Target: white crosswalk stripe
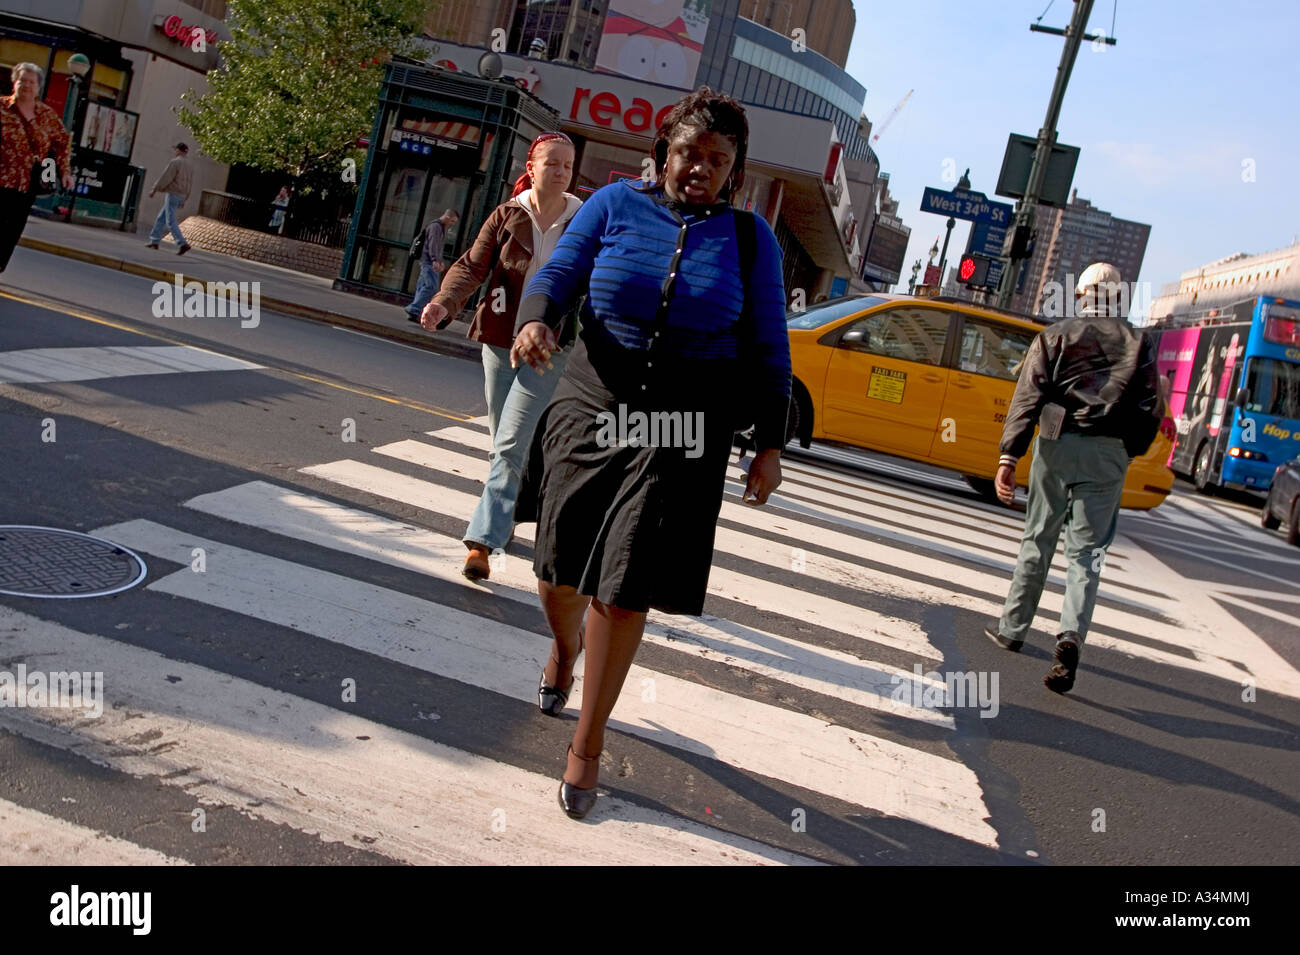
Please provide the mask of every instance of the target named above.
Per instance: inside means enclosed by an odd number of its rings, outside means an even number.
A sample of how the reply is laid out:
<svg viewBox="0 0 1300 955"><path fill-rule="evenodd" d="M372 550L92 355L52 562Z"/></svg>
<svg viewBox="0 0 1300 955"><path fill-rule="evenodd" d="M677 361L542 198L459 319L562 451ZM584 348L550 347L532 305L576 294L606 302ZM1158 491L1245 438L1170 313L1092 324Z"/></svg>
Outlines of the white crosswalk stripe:
<svg viewBox="0 0 1300 955"><path fill-rule="evenodd" d="M785 483L765 509L724 501L709 594L754 612L762 627L712 614L691 618L650 613L645 637L673 662L632 666L609 730L726 765L759 781L777 781L985 847L999 846L979 777L942 742L957 727L952 699L938 706L898 692L915 674L939 668L944 644L916 621L869 609L882 598L997 615L1019 543L1019 519L991 507L797 461L785 469ZM549 863L556 845L582 843L576 858L595 863L805 864L811 859L675 815L604 796L598 812L613 824L575 830L553 803L557 780L228 675L0 607L0 638L7 662L39 658L49 669L101 669L108 675L103 719L91 721L66 711L0 709L0 727L126 772L182 787L201 802L245 807L257 817L410 863ZM188 510L244 529L482 591L538 613L536 631L386 587L155 521L131 520L93 533L183 568L151 579L149 591L249 618L510 699L535 703L537 676L548 654L531 565L512 555L478 586L459 575L465 547L453 537L296 489L253 481L190 499ZM1300 697L1296 672L1206 595L1180 593L1174 572L1122 535L1115 546L1089 644L1238 682L1246 671L1265 689ZM454 523L467 521L487 472L486 433L470 422L372 449L373 458L324 462L301 470L347 498L356 494L400 502ZM943 735L926 747L842 726L814 714L703 685L692 677L698 661L712 661L783 686L787 697L805 691ZM65 821L0 801L0 824L22 836L0 838L0 862L67 860L81 832ZM173 864L185 861L101 837L87 860ZM1202 509L1171 517L1182 529L1206 533L1233 516ZM853 652L821 646L810 624L841 635ZM1050 631L1062 597L1045 593L1041 628ZM920 683L943 698L943 676L929 672ZM727 491L738 496L745 474L732 467ZM581 667L567 709L582 706ZM206 555L202 574L188 567L196 547ZM523 526L516 538L529 543L533 527ZM1051 580L1064 582L1059 555Z"/></svg>
<svg viewBox="0 0 1300 955"><path fill-rule="evenodd" d="M43 348L10 351L0 354L0 383L68 382L131 376L198 372L255 370L263 366L191 346L103 346Z"/></svg>
<svg viewBox="0 0 1300 955"><path fill-rule="evenodd" d="M47 668L99 670L106 675L104 717L87 721L77 711L52 708L2 710L1 727L122 771L184 789L201 803L236 806L260 817L413 864L510 863L552 865L561 846L566 860L595 864L800 863L802 858L672 816L610 800L606 810L623 825L575 828L554 804L555 781L214 671L43 621L0 606L0 628L9 655L38 657ZM41 842L59 827L37 825Z"/></svg>
<svg viewBox="0 0 1300 955"><path fill-rule="evenodd" d="M186 865L186 862L53 816L0 799L0 865L8 866L29 865L73 865L96 866L123 865Z"/></svg>
<svg viewBox="0 0 1300 955"><path fill-rule="evenodd" d="M98 530L104 537L146 553L184 562L197 546L206 550L206 573L181 570L149 585L153 589L239 613L254 607L259 618L526 702L535 698L535 680L546 660L549 641L508 625L395 592L142 521L135 521ZM637 689L652 680L655 690L651 702L634 692L624 692L611 718L622 731L651 738L765 776L786 780L830 796L991 845L996 833L988 826L977 780L964 765L797 713L729 694L634 665L626 684ZM581 706L581 683L570 698L575 710Z"/></svg>

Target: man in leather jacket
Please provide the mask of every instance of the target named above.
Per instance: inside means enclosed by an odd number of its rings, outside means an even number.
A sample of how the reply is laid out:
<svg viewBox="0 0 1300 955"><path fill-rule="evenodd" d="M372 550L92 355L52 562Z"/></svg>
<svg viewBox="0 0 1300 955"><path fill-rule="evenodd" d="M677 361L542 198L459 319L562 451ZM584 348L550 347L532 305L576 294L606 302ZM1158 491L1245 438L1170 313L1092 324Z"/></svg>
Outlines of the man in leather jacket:
<svg viewBox="0 0 1300 955"><path fill-rule="evenodd" d="M1162 405L1153 343L1119 315L1121 275L1113 265L1096 262L1082 273L1075 292L1080 304L1075 317L1055 323L1039 333L1027 353L1004 426L996 485L999 498L1009 505L1014 497L1016 464L1039 429L1028 484L1028 500L1022 544L1002 617L984 628L987 636L1008 650L1020 651L1033 620L1061 531L1065 529L1066 585L1053 666L1043 681L1052 690L1063 693L1073 687L1081 647L1089 629L1106 550L1114 538L1126 470L1132 458L1145 454L1161 425Z"/></svg>

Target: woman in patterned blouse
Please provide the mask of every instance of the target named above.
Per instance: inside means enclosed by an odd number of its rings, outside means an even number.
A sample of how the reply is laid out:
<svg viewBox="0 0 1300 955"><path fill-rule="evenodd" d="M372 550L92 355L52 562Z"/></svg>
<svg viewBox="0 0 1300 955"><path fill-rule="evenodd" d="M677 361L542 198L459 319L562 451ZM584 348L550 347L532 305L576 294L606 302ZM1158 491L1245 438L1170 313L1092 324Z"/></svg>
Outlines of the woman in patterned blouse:
<svg viewBox="0 0 1300 955"><path fill-rule="evenodd" d="M14 93L0 100L0 239L0 271L4 270L21 235L34 199L33 166L44 163L52 150L63 187L70 190L76 185L70 166L70 137L56 112L38 99L44 72L33 63L18 63L11 72ZM44 168L36 174L45 175Z"/></svg>

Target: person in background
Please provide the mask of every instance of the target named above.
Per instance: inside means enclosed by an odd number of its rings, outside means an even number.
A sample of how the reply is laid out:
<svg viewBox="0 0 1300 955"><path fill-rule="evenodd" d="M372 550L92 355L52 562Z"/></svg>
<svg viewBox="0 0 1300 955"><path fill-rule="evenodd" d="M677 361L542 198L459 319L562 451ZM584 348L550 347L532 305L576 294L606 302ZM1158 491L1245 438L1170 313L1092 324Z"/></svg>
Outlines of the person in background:
<svg viewBox="0 0 1300 955"><path fill-rule="evenodd" d="M41 176L47 174L46 160L54 153L48 174L61 175L62 186L70 191L76 185L70 164L70 137L56 112L38 99L43 79L43 71L33 63L22 62L11 69L12 94L0 100L0 272L4 271L25 227Z"/></svg>
<svg viewBox="0 0 1300 955"><path fill-rule="evenodd" d="M455 210L448 209L439 218L430 222L413 244L413 251L417 246L420 260L420 269L416 291L412 300L405 308L409 321L420 322L423 309L438 290L441 274L447 270L443 259L447 230L455 226L460 217Z"/></svg>
<svg viewBox="0 0 1300 955"><path fill-rule="evenodd" d="M447 271L445 285L425 308L421 322L428 328L444 327L461 309L472 292L490 279L469 331L469 338L481 342L491 448L489 476L463 539L468 549L463 574L473 581L490 577L489 554L505 547L513 534L516 499L536 424L553 393L568 356L557 351L548 368L512 368L509 357L517 308L527 280L546 262L582 201L566 191L574 172L575 148L563 133L543 133L531 144L523 173L515 183L512 198L495 209L481 229L472 247Z"/></svg>
<svg viewBox="0 0 1300 955"><path fill-rule="evenodd" d="M291 193L289 188L286 184L279 191L272 204L274 210L268 228L282 230L285 220L286 211L291 201Z"/></svg>
<svg viewBox="0 0 1300 955"><path fill-rule="evenodd" d="M1004 426L995 485L999 498L1009 505L1014 499L1016 466L1038 431L1028 483L1029 493L1021 548L1001 618L985 626L985 635L1007 650L1020 651L1031 626L1061 532L1065 529L1066 585L1052 667L1043 681L1054 692L1068 692L1074 685L1081 648L1089 630L1106 550L1114 538L1126 472L1132 459L1147 452L1163 421L1165 408L1160 396L1155 351L1149 338L1129 325L1118 311L1120 272L1109 263L1094 263L1081 274L1075 292L1081 304L1075 316L1039 331L1026 355Z"/></svg>
<svg viewBox="0 0 1300 955"><path fill-rule="evenodd" d="M155 221L147 248L158 249L160 240L169 229L179 247L178 254L184 254L191 249L180 228L178 212L190 195L193 178L192 166L188 158L188 145L181 141L174 146L175 154L151 189L150 198L160 192L164 193L164 202Z"/></svg>
<svg viewBox="0 0 1300 955"><path fill-rule="evenodd" d="M530 465L518 518L536 480L537 516L534 566L543 610L555 638L538 705L557 713L574 681L570 676L586 641L582 702L557 800L571 818L583 818L594 805L605 728L638 648L649 608L690 616L702 614L734 431L753 425L757 453L749 469L743 502L761 506L778 485L790 395L791 368L780 247L766 221L729 205L743 184L748 128L744 108L732 98L702 86L670 108L652 143L655 182L621 181L598 189L585 203L549 261L530 282L520 305L511 362L543 368L556 352L556 328L583 290L588 292L578 343L537 434L542 473L535 479ZM609 434L613 422L637 417L682 425L657 435Z"/></svg>

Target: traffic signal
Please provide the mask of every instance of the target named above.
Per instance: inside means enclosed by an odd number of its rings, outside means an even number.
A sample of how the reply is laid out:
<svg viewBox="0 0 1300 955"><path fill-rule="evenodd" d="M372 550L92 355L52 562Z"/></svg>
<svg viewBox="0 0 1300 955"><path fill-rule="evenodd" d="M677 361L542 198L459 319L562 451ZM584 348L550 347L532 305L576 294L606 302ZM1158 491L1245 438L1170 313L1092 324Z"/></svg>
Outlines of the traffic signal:
<svg viewBox="0 0 1300 955"><path fill-rule="evenodd" d="M969 287L983 287L988 285L988 273L992 261L989 257L975 253L969 253L962 256L959 262L958 269L959 280Z"/></svg>
<svg viewBox="0 0 1300 955"><path fill-rule="evenodd" d="M1003 258L1021 259L1025 258L1031 253L1033 242L1033 228L1028 225L1014 225L1006 230L1002 252Z"/></svg>

